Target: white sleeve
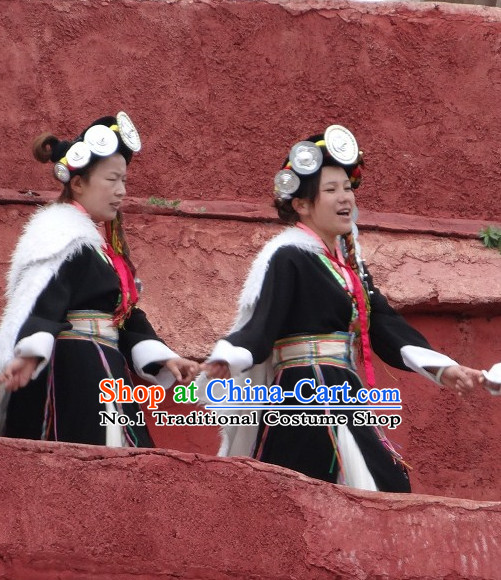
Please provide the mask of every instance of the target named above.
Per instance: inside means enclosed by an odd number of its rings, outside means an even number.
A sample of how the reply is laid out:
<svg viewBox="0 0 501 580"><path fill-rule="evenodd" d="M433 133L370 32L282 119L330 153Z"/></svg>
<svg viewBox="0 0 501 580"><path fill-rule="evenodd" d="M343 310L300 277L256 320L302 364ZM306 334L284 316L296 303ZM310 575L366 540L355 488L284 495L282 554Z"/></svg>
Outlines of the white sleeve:
<svg viewBox="0 0 501 580"><path fill-rule="evenodd" d="M137 343L131 350L131 356L136 374L142 378L161 385L165 388L169 388L174 382L174 376L167 368L163 367L156 376L144 372L144 367L152 363L164 364L167 361L176 358L180 358L180 356L158 340L151 339L147 339Z"/></svg>
<svg viewBox="0 0 501 580"><path fill-rule="evenodd" d="M427 371L424 367L436 367L438 368L458 365L458 363L449 357L435 351L421 347L409 345L406 345L400 349L401 355L404 363L408 368L440 385L442 384L437 380L435 375Z"/></svg>
<svg viewBox="0 0 501 580"><path fill-rule="evenodd" d="M228 340L220 339L216 344L211 354L207 360L208 363L212 362L223 361L228 363L232 376L234 376L253 366L253 357L251 352L245 348L232 345Z"/></svg>
<svg viewBox="0 0 501 580"><path fill-rule="evenodd" d="M493 395L501 396L501 363L496 363L498 364L493 365L488 372L484 370L482 372L485 378L489 381L494 384L500 385L500 388L495 389L488 386L484 384L485 388Z"/></svg>
<svg viewBox="0 0 501 580"><path fill-rule="evenodd" d="M14 349L14 355L17 357L36 357L42 359L35 369L30 379L36 379L47 364L51 356L54 345L54 336L48 332L40 331L20 340L16 345Z"/></svg>

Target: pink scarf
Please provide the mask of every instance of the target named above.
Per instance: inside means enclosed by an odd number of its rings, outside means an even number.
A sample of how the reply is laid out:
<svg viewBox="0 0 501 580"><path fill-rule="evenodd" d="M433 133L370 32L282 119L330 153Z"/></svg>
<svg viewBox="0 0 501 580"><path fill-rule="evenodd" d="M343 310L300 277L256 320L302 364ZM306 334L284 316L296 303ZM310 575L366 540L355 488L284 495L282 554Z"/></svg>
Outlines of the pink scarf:
<svg viewBox="0 0 501 580"><path fill-rule="evenodd" d="M300 222L295 225L320 242L324 253L334 267L344 278L350 291L354 296L358 310L359 318L362 353L367 382L370 388L374 387L376 383L372 360L370 342L368 328L368 322L366 305L364 293L361 281L359 277L350 266L345 264L341 252L338 252L339 257L334 256L320 237L310 228Z"/></svg>

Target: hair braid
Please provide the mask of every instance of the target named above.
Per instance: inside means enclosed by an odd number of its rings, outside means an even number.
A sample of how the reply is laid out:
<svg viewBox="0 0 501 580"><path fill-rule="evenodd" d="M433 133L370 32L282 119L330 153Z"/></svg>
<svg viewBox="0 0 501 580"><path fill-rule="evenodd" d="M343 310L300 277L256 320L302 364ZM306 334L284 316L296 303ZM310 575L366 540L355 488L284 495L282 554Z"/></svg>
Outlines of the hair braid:
<svg viewBox="0 0 501 580"><path fill-rule="evenodd" d="M117 255L123 256L134 277L136 273L136 269L133 264L130 257L130 251L122 224L122 212L118 210L116 217L112 220L106 223L106 234L107 240Z"/></svg>
<svg viewBox="0 0 501 580"><path fill-rule="evenodd" d="M365 274L361 261L358 260L357 255L357 247L355 235L351 232L343 235L344 244L346 252L346 259L348 264L358 277L360 278L364 292L364 296L366 305L366 309L369 323L370 307L370 297L368 291L367 285L364 280Z"/></svg>

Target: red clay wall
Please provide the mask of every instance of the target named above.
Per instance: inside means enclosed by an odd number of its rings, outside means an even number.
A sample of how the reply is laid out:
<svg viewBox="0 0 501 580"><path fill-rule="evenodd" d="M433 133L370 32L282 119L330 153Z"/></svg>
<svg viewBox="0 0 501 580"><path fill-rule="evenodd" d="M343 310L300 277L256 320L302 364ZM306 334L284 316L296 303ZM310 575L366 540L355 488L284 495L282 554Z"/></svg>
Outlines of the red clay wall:
<svg viewBox="0 0 501 580"><path fill-rule="evenodd" d="M54 185L47 170L31 162L29 146L34 135L47 129L63 137L76 135L92 118L126 109L140 128L145 146L129 185L137 196L157 195L172 199L232 199L268 202L272 178L292 143L339 121L353 130L367 156L366 185L360 192L360 206L369 209L430 216L501 219L500 169L501 135L498 112L501 93L500 12L494 8L405 3L381 5L318 0L262 1L227 0L181 1L95 0L0 0L2 95L0 110L2 186L17 189L48 189Z"/></svg>
<svg viewBox="0 0 501 580"><path fill-rule="evenodd" d="M35 134L48 128L61 137L73 136L92 118L125 109L139 126L145 147L130 169L128 189L131 199L125 206L128 233L145 290L143 305L159 332L176 351L202 360L231 322L242 279L253 256L278 227L269 208L272 178L292 142L337 121L353 129L366 153L365 183L357 193L365 254L381 288L438 349L471 366L486 368L501 360L501 256L473 239L482 224L501 222L498 104L501 100L500 57L501 13L496 9L442 5L315 2L81 0L0 0L0 69L3 89L0 101L0 267L3 273L20 228L33 209L25 203L54 197L57 186L50 176L51 169L32 162L29 146ZM92 499L74 518L91 517L75 536L68 534L68 547L82 538L89 551L76 554L75 578L85 578L90 553L106 578L102 557L113 550L139 573L147 560L155 563L151 573L199 578L226 578L231 573L200 542L220 533L221 481L205 471L210 461L156 452L137 456L128 452L95 451L110 459L92 461L77 448L33 447L4 442L9 451L0 457L0 477L16 506L0 521L0 548L6 572L19 563L18 578L45 578L43 571L62 540L57 533L30 514L42 513L48 522L69 499L42 494L41 503L31 503L18 482L40 479L39 489L53 489L52 473L38 470L53 465L72 493L75 487L83 493L93 477L114 490L127 486L125 494L101 496L106 530L112 530L112 518L137 504L150 515L139 523L139 532L119 534L126 546L106 535L97 543ZM321 578L323 568L346 578L388 573L388 577L495 578L492 546L482 558L463 559L470 546L494 535L493 510L436 499L439 508L408 497L409 514L433 513L421 525L436 522L437 530L453 519L458 528L445 535L436 561L424 545L439 545L438 532L421 537L422 546L404 575L392 553L400 534L407 542L408 521L398 523L401 504L397 502L390 527L371 519L374 509L356 494L295 477L303 498L316 511L308 532L296 522L305 516L293 503L276 504L275 513L292 514L291 549L274 544L283 557L276 562L269 556L245 569L246 553L235 539L237 518L250 518L248 507L234 513L229 502L224 514L235 519L222 537L228 550L243 557L231 572L241 577L286 576ZM403 424L392 437L414 469L411 478L416 492L478 500L500 500L499 434L501 429L501 400L481 391L463 400L417 377L377 365L379 384L403 388ZM268 491L276 501L292 480L290 475L258 492L268 468L214 461L225 482L245 480L259 495L248 496L233 488L240 501L261 505ZM215 429L156 428L153 433L159 447L214 454L218 444ZM349 498L343 519L349 523L355 505L360 517L356 537L367 527L383 542L373 551L371 536L353 558L341 537L353 538L353 525L320 541L318 529L336 530L339 517L331 508L333 497ZM148 498L183 492L181 481L189 479L190 506L211 490L201 509L216 522L201 538L195 533L202 516L170 497L157 519L141 490L142 481L152 477ZM179 212L146 204L150 196L182 201ZM104 470L123 459L131 471L122 471L117 484ZM321 544L312 562L299 544L305 539ZM172 528L152 547L152 528L166 523ZM160 553L180 560L170 568L156 563ZM199 551L211 564L192 563L188 548ZM447 510L452 503L459 514L478 514L469 523ZM283 530L271 526L265 538L279 537ZM38 543L38 535L55 547L52 553ZM178 464L184 467L179 479L168 474ZM171 538L184 539L184 556ZM4 542L10 529L17 530L11 545ZM139 544L149 546L144 558L136 553ZM55 554L54 570L64 569ZM316 506L318 485L324 499ZM255 555L263 546L250 542ZM156 460L170 458L160 469Z"/></svg>
<svg viewBox="0 0 501 580"><path fill-rule="evenodd" d="M501 507L500 503L356 491L310 479L291 471L250 460L231 460L164 450L111 450L105 448L7 440L0 440L0 577L15 580L110 580L167 580L292 579L311 580L384 578L388 580L421 579L499 579Z"/></svg>

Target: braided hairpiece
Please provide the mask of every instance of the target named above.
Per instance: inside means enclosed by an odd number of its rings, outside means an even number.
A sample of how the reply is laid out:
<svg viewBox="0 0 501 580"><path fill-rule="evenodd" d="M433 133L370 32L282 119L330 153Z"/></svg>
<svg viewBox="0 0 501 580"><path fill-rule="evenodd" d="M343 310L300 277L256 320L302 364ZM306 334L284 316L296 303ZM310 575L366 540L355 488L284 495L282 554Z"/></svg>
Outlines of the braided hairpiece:
<svg viewBox="0 0 501 580"><path fill-rule="evenodd" d="M342 241L344 246L343 251L347 263L360 279L362 283L367 314L368 324L370 320L370 298L368 286L366 280L367 275L365 272L361 255L360 246L358 242L358 231L356 226L354 223L353 226L352 231L341 236Z"/></svg>

